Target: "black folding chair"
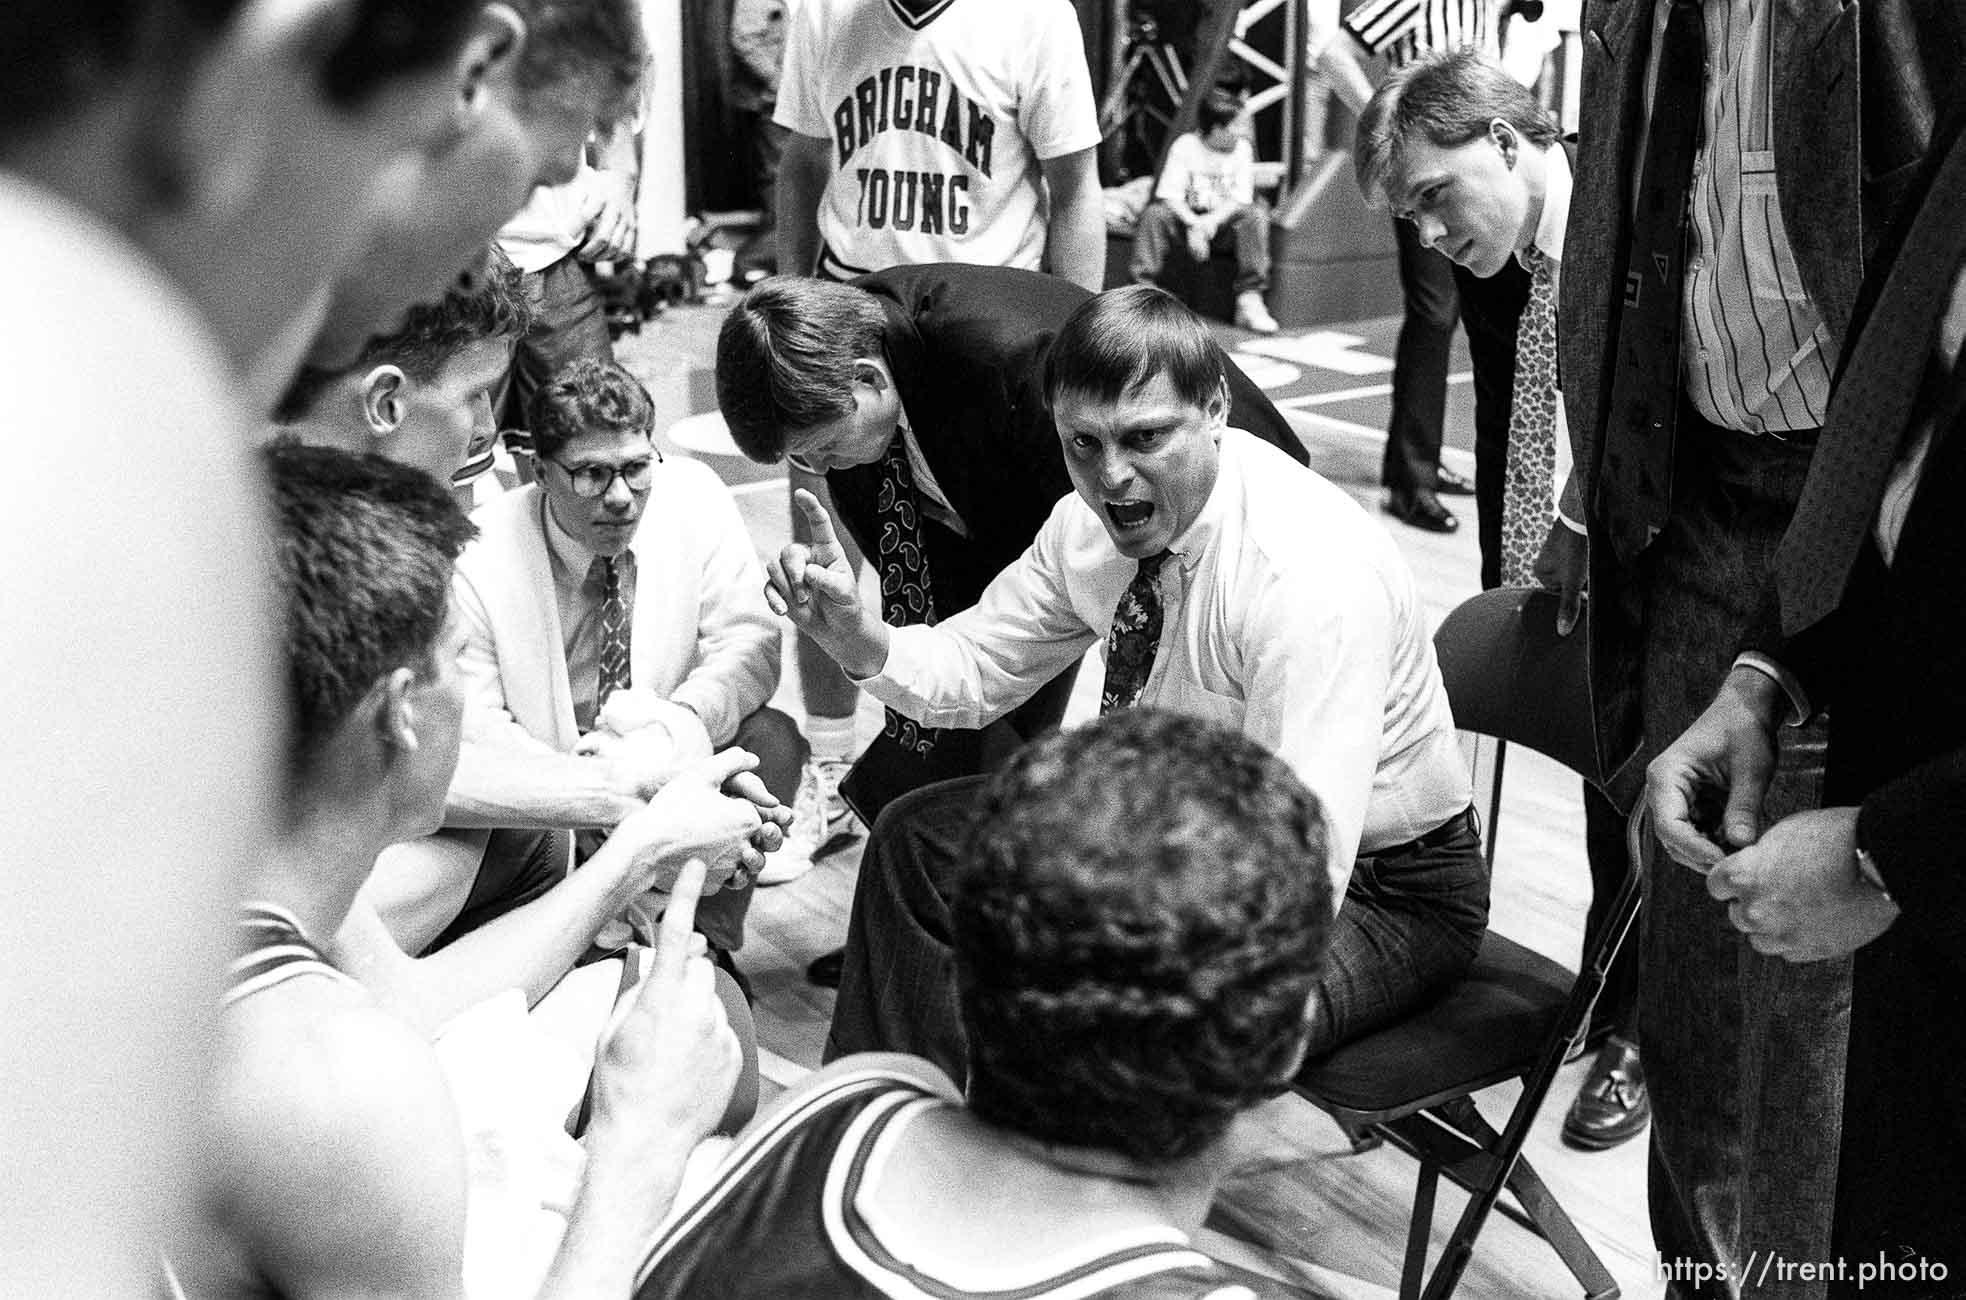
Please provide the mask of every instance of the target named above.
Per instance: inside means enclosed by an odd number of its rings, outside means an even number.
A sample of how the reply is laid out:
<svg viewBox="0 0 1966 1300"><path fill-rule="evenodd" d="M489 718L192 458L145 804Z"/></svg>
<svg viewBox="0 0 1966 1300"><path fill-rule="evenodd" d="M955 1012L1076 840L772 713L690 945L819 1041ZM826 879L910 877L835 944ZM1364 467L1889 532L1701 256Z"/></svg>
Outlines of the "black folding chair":
<svg viewBox="0 0 1966 1300"><path fill-rule="evenodd" d="M1403 1021L1342 1046L1304 1070L1296 1090L1333 1116L1360 1147L1385 1139L1415 1154L1420 1167L1401 1280L1401 1300L1445 1300L1460 1282L1483 1224L1506 1188L1521 1207L1517 1218L1549 1241L1591 1300L1610 1300L1620 1289L1520 1150L1571 1045L1585 1034L1593 1004L1639 907L1642 854L1652 841L1642 815L1631 819L1628 870L1601 933L1586 947L1578 974L1489 930L1472 970L1435 1002ZM1554 627L1556 598L1541 592L1498 590L1475 597L1451 612L1435 636L1435 646L1457 725L1464 731L1536 749L1590 780L1599 780L1587 689L1585 636L1558 637ZM1469 1191L1471 1196L1431 1277L1426 1268L1437 1184L1442 1174ZM1499 1134L1477 1112L1472 1094L1510 1079L1522 1080L1521 1096ZM1488 831L1491 864L1500 778L1499 763Z"/></svg>

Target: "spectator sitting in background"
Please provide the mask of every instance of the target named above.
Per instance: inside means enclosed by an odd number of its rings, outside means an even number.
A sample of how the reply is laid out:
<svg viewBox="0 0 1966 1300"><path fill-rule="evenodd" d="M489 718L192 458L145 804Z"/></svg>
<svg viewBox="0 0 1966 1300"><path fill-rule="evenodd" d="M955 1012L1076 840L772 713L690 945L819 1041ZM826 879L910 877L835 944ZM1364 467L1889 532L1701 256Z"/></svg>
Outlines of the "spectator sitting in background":
<svg viewBox="0 0 1966 1300"><path fill-rule="evenodd" d="M470 285L454 285L438 302L414 306L394 333L369 339L350 368L337 371L306 367L294 381L275 414L276 425L307 443L373 453L419 468L445 483L464 473L464 467L489 452L497 431L491 401L509 366L514 342L526 328L528 313L516 269L499 254L487 274Z"/></svg>
<svg viewBox="0 0 1966 1300"><path fill-rule="evenodd" d="M952 928L965 1031L974 1049L965 1094L938 1070L905 1055L863 1055L840 1060L796 1087L746 1131L708 1191L678 1214L644 1263L636 1300L699 1296L854 1297L901 1294L1050 1294L1069 1278L1076 1296L1187 1297L1281 1295L1252 1274L1234 1275L1190 1245L1227 1167L1231 1133L1243 1113L1287 1087L1305 1052L1307 1008L1332 921L1327 845L1321 805L1281 759L1223 727L1154 710L1126 710L1032 743L985 790L958 876Z"/></svg>
<svg viewBox="0 0 1966 1300"><path fill-rule="evenodd" d="M1197 131L1180 136L1170 145L1153 200L1142 214L1137 228L1130 270L1134 283L1157 283L1170 253L1179 241L1199 266L1218 248L1235 253L1235 325L1262 334L1275 333L1279 327L1264 303L1271 267L1269 236L1270 209L1255 193L1255 164L1251 142L1237 134L1234 126L1239 110L1234 96L1218 91L1207 96L1198 108Z"/></svg>

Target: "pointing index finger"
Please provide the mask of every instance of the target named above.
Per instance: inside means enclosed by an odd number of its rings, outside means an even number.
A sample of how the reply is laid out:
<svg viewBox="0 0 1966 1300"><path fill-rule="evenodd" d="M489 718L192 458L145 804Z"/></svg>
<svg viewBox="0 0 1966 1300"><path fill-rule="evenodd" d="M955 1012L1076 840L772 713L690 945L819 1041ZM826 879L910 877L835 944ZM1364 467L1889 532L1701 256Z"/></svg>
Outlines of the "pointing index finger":
<svg viewBox="0 0 1966 1300"><path fill-rule="evenodd" d="M801 488L795 490L794 498L811 532L813 546L838 546L838 541L830 514L810 490Z"/></svg>
<svg viewBox="0 0 1966 1300"><path fill-rule="evenodd" d="M656 978L679 979L690 955L695 911L704 886L707 869L702 859L692 858L686 863L674 882L659 927L653 963Z"/></svg>

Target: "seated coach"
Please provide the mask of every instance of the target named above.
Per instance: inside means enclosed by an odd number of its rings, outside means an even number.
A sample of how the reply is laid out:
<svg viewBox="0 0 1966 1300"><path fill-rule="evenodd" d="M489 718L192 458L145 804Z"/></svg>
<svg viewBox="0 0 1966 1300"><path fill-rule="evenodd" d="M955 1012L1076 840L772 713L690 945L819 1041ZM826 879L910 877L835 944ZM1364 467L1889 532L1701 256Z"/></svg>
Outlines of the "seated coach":
<svg viewBox="0 0 1966 1300"><path fill-rule="evenodd" d="M1217 721L1261 743L1291 766L1327 811L1333 895L1342 899L1309 1030L1314 1055L1399 1016L1466 970L1486 928L1488 882L1470 809L1470 789L1414 580L1392 540L1342 491L1231 423L1225 359L1198 317L1160 289L1135 285L1090 299L1066 320L1046 355L1042 389L1075 493L1057 504L1026 551L967 608L931 625L893 626L862 604L824 508L808 494L800 498L817 542L790 545L771 563L772 601L877 698L921 728L978 727L1001 715L1105 640L1102 712L1142 703ZM949 954L948 884L978 785L973 779L938 784L894 803L881 817L863 860L828 1056L869 1049L912 1051L961 1079L966 1063Z"/></svg>
<svg viewBox="0 0 1966 1300"><path fill-rule="evenodd" d="M733 744L758 755L758 775L772 795L789 804L804 758L804 743L790 719L767 707L780 670L780 634L762 599L763 573L733 500L711 471L695 461L665 460L650 438L655 406L643 386L618 364L580 361L559 372L534 398L532 485L494 500L473 515L481 533L457 564L459 605L466 632L461 660L469 695L463 755L448 800L447 827L606 829L633 810L674 770ZM750 890L737 887L705 899L697 921L715 948L739 948ZM479 886L497 874L488 859Z"/></svg>

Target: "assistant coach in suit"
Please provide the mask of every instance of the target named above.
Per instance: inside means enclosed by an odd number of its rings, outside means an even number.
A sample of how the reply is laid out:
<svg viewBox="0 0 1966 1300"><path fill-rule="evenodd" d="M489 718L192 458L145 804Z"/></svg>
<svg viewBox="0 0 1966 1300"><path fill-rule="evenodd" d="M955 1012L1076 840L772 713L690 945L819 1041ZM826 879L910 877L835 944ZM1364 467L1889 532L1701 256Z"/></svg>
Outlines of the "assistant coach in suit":
<svg viewBox="0 0 1966 1300"><path fill-rule="evenodd" d="M1867 260L1917 174L1939 99L1960 76L1955 3L1933 0L1625 1L1586 5L1579 158L1558 328L1565 403L1589 531L1591 675L1601 760L1623 800L1636 793L1642 738L1656 748L1682 733L1708 701L1770 591L1774 552L1799 496ZM1797 1259L1826 1256L1832 1179L1814 1144L1793 1142L1798 1127L1835 1137L1849 984L1840 963L1794 966L1754 953L1693 874L1665 861L1650 874L1642 947L1641 1029L1655 1114L1650 1188L1655 1243L1664 1258L1744 1269L1749 1251ZM1771 819L1808 806L1816 799L1807 748L1791 746L1768 792ZM1792 1283L1761 1294L1819 1294L1818 1284Z"/></svg>
<svg viewBox="0 0 1966 1300"><path fill-rule="evenodd" d="M1835 1254L1855 1265L1887 1260L1899 1275L1867 1281L1864 1294L1966 1295L1966 1094L1954 1064L1966 1055L1966 685L1966 642L1956 634L1959 584L1966 567L1966 519L1957 508L1966 479L1966 372L1959 367L1966 327L1966 149L1956 111L1935 158L1929 190L1888 264L1873 275L1798 512L1777 558L1782 635L1736 665L1706 713L1651 766L1647 793L1661 838L1678 861L1708 873L1707 887L1755 949L1801 963L1855 955L1842 1151L1836 1196ZM1780 724L1824 708L1831 717L1824 808L1794 814L1762 829L1757 811ZM1724 805L1722 836L1693 811ZM1720 838L1750 846L1728 854Z"/></svg>

